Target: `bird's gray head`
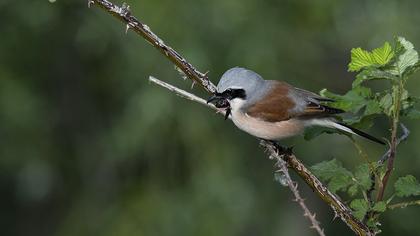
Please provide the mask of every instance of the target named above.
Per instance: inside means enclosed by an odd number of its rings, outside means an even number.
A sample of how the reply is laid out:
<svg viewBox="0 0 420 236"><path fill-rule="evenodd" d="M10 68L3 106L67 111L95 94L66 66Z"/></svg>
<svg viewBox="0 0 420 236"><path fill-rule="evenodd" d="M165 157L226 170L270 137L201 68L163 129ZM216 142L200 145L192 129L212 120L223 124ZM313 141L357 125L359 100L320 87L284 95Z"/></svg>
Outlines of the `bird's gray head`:
<svg viewBox="0 0 420 236"><path fill-rule="evenodd" d="M264 81L262 77L256 73L250 70L242 68L236 67L228 70L223 74L217 86L217 92L222 93L229 90L235 91L236 90L243 90L245 96L248 97L252 96L264 83Z"/></svg>
<svg viewBox="0 0 420 236"><path fill-rule="evenodd" d="M229 114L233 104L237 107L238 101L244 105L251 104L260 98L265 91L266 84L264 79L261 76L254 72L243 68L235 67L225 72L221 78L217 86L217 92L212 96L207 101L214 103L216 107L221 108L226 108L227 117Z"/></svg>

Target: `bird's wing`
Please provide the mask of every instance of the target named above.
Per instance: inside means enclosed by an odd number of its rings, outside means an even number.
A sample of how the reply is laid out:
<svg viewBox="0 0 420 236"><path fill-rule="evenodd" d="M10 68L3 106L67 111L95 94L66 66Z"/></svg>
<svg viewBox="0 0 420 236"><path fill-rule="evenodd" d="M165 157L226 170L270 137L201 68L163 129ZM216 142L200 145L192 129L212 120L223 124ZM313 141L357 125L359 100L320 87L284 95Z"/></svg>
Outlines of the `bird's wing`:
<svg viewBox="0 0 420 236"><path fill-rule="evenodd" d="M295 88L285 82L275 81L266 81L272 84L264 97L257 102L247 108L246 112L249 116L270 122L277 122L299 117L312 117L327 116L344 112L344 111L321 104L323 102L332 101L331 99L325 98L311 92L304 90Z"/></svg>

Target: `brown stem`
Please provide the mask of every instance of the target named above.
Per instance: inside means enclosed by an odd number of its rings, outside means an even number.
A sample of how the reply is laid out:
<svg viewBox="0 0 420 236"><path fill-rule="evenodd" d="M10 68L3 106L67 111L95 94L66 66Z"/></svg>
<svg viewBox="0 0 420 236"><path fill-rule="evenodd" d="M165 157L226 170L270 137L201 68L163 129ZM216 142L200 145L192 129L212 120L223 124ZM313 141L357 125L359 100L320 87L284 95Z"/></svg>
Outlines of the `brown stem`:
<svg viewBox="0 0 420 236"><path fill-rule="evenodd" d="M393 131L391 137L391 143L389 156L388 160L387 167L385 174L382 180L382 183L377 196L377 201L382 201L387 184L393 168L395 156L396 154L397 141L396 132L397 128L393 128L396 126L394 124L392 129Z"/></svg>
<svg viewBox="0 0 420 236"><path fill-rule="evenodd" d="M402 82L398 82L400 83L398 85L394 85L395 89L393 95L393 99L395 104L394 106L392 119L391 136L390 150L388 158L387 168L384 176L382 180L382 184L380 186L377 197L376 201L382 201L388 181L391 175L393 169L394 163L394 161L396 154L398 142L397 134L398 130L399 120L400 108L402 88Z"/></svg>
<svg viewBox="0 0 420 236"><path fill-rule="evenodd" d="M131 29L144 38L156 48L179 68L194 82L196 82L202 86L207 92L214 93L216 89L215 85L207 78L206 74L199 72L193 65L189 63L178 53L170 47L163 43L163 41L151 31L149 27L141 22L133 16L132 16L128 6L124 4L120 7L106 0L88 0L88 6L94 4L100 7L127 25L127 29ZM318 178L311 173L297 158L294 154L290 153L283 156L284 161L287 163L288 167L294 170L318 195L321 199L325 202L334 210L336 217L338 217L344 222L358 235L375 235L375 233L366 225L356 218L354 216L350 208L336 195L320 182ZM283 150L283 148L270 142L263 141L263 146L269 150ZM278 155L278 152L272 153L269 155Z"/></svg>

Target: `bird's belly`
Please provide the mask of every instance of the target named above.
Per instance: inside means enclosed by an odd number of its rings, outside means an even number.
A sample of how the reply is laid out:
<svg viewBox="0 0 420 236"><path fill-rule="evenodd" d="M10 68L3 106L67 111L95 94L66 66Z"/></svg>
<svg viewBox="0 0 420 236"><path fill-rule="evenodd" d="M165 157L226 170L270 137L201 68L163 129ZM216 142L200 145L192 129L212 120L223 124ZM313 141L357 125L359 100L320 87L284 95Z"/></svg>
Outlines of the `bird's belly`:
<svg viewBox="0 0 420 236"><path fill-rule="evenodd" d="M259 138L270 140L277 140L297 135L301 133L304 129L304 124L302 120L296 119L292 119L284 121L276 122L269 122L265 121L255 118L251 117L245 113L239 112L232 112L232 119L235 125L242 130L250 134Z"/></svg>

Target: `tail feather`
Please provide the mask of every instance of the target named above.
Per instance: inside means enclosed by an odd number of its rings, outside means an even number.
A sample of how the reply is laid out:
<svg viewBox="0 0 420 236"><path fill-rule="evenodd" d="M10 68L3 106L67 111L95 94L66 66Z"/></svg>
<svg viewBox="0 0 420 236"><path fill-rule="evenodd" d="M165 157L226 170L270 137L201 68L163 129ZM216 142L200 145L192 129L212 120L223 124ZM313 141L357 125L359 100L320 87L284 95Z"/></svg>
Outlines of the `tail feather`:
<svg viewBox="0 0 420 236"><path fill-rule="evenodd" d="M386 144L385 142L362 131L342 123L329 119L315 119L317 120L312 120L311 125L316 125L333 128L344 131L345 132L357 135L377 143L384 145Z"/></svg>
<svg viewBox="0 0 420 236"><path fill-rule="evenodd" d="M384 145L386 144L385 142L371 135L357 129L349 126L345 124L337 122L335 127L338 129L363 137L377 143Z"/></svg>

